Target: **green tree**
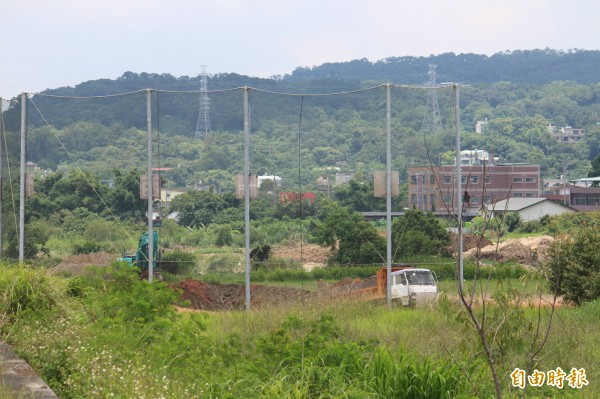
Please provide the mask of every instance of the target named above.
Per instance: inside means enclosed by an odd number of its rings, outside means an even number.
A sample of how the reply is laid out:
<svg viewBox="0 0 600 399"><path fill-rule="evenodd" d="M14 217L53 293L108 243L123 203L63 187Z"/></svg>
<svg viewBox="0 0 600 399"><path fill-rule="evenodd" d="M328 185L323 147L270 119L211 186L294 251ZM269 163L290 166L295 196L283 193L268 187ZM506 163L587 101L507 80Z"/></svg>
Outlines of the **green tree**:
<svg viewBox="0 0 600 399"><path fill-rule="evenodd" d="M596 177L600 176L600 155L597 155L592 161L592 170L588 173L588 177ZM595 181L594 186L596 186L599 184Z"/></svg>
<svg viewBox="0 0 600 399"><path fill-rule="evenodd" d="M325 201L318 212L318 221L311 223L312 233L322 245L328 245L335 249L335 261L341 264L367 264L382 263L385 258L385 240L378 233L376 228L364 220L362 216L332 201Z"/></svg>
<svg viewBox="0 0 600 399"><path fill-rule="evenodd" d="M564 296L564 300L579 305L585 302L592 301L600 297L600 253L597 248L600 237L600 230L592 227L582 227L571 232L570 236L564 236L552 243L549 249L546 267L549 273L550 288L553 293Z"/></svg>
<svg viewBox="0 0 600 399"><path fill-rule="evenodd" d="M335 199L343 206L349 207L351 209L356 212L379 211L385 210L385 200L381 198L375 198L374 195L373 182L363 183L353 179L346 184L340 186L336 186L335 191Z"/></svg>
<svg viewBox="0 0 600 399"><path fill-rule="evenodd" d="M110 191L108 204L110 204L112 211L117 217L126 219L139 220L143 219L147 209L147 202L140 199L140 172L136 170L132 170L124 172L115 168L113 171L114 177L114 188Z"/></svg>
<svg viewBox="0 0 600 399"><path fill-rule="evenodd" d="M191 227L196 227L205 226L213 223L216 214L226 208L226 203L221 196L208 191L203 191L191 190L174 198L171 203L170 212L179 212L179 223L184 226Z"/></svg>
<svg viewBox="0 0 600 399"><path fill-rule="evenodd" d="M437 218L431 213L425 213L419 210L412 209L406 211L404 215L399 217L393 222L392 229L392 240L396 255L401 261L402 257L422 254L435 255L443 254L450 243L450 235Z"/></svg>

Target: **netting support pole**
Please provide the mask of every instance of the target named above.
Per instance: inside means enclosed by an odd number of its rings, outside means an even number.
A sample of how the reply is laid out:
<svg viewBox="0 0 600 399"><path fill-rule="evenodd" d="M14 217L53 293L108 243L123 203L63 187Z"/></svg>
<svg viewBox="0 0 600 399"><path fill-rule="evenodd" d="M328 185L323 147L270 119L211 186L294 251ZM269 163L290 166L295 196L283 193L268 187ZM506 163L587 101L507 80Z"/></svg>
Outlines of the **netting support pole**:
<svg viewBox="0 0 600 399"><path fill-rule="evenodd" d="M246 85L243 89L243 102L244 118L244 190L245 244L245 301L246 311L250 310L251 299L250 290L250 220L249 216L250 204L249 171L249 157L250 135L249 98L249 89Z"/></svg>
<svg viewBox="0 0 600 399"><path fill-rule="evenodd" d="M153 249L154 249L153 218L153 189L152 184L153 180L152 171L152 90L148 88L146 91L147 103L147 173L148 201L147 213L148 215L148 235L147 244L148 276L148 281L150 284L153 280L154 269L153 271L154 254Z"/></svg>
<svg viewBox="0 0 600 399"><path fill-rule="evenodd" d="M2 257L3 251L3 200L2 196L3 192L3 184L2 163L3 143L4 135L3 112L3 101L4 101L2 97L0 97L0 258Z"/></svg>
<svg viewBox="0 0 600 399"><path fill-rule="evenodd" d="M392 171L391 140L391 83L386 83L386 128L387 132L386 143L386 214L387 236L387 256L386 254L387 264L386 295L388 308L392 309L391 284L392 247L392 225L391 208L392 186Z"/></svg>
<svg viewBox="0 0 600 399"><path fill-rule="evenodd" d="M462 187L461 164L460 153L461 149L460 138L460 116L459 93L459 87L456 83L453 87L455 100L455 122L456 144L456 199L457 203L458 239L458 290L461 297L463 293L464 275L463 244L463 222L462 218L463 198Z"/></svg>
<svg viewBox="0 0 600 399"><path fill-rule="evenodd" d="M26 135L27 131L26 127L27 115L27 94L22 92L21 97L21 143L20 166L20 173L19 216L19 263L23 263L24 259L25 225L24 227L25 215L25 205L26 175Z"/></svg>

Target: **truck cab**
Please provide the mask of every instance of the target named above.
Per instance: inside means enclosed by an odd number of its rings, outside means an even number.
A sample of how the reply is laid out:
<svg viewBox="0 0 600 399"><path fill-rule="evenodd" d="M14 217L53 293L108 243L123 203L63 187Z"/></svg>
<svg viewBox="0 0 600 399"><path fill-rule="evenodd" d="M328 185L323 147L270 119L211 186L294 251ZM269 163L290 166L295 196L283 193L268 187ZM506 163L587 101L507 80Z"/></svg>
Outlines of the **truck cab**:
<svg viewBox="0 0 600 399"><path fill-rule="evenodd" d="M407 269L398 270L391 272L391 294L392 300L397 301L406 306L422 306L434 302L437 296L437 283L433 273L429 269L415 268L405 268Z"/></svg>

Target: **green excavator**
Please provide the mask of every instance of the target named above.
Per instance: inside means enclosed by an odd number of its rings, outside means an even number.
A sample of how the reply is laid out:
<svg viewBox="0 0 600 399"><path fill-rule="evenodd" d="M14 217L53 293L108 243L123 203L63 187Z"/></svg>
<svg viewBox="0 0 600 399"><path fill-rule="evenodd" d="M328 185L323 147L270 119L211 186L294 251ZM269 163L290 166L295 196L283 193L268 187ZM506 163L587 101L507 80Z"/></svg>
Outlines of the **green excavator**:
<svg viewBox="0 0 600 399"><path fill-rule="evenodd" d="M133 267L138 267L140 270L140 277L144 279L148 278L149 270L148 241L148 232L145 232L140 236L137 248L136 253L132 255L125 255L121 258L117 258L117 262L120 263L124 262ZM156 266L160 264L160 253L158 250L158 232L153 230L153 258L152 265L153 275L160 280L162 279L161 268Z"/></svg>

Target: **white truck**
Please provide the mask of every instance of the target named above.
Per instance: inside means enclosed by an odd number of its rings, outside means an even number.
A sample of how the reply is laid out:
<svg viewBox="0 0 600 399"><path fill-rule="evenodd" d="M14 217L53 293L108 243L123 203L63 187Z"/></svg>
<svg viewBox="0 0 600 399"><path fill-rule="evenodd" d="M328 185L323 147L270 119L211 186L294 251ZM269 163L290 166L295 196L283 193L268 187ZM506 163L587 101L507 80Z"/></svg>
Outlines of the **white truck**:
<svg viewBox="0 0 600 399"><path fill-rule="evenodd" d="M391 297L393 302L406 306L421 306L432 303L437 299L437 282L435 276L429 269L421 268L416 268L409 266L393 266L391 273ZM376 276L364 280L347 278L331 285L321 284L319 288L321 292L329 293L334 296L340 298L344 297L355 300L376 300L385 299L387 295L387 267L382 267L377 271Z"/></svg>
<svg viewBox="0 0 600 399"><path fill-rule="evenodd" d="M391 273L391 294L392 300L399 301L402 305L409 306L422 306L434 302L437 296L437 284L435 276L429 269L417 268L407 268L405 269L396 270Z"/></svg>

